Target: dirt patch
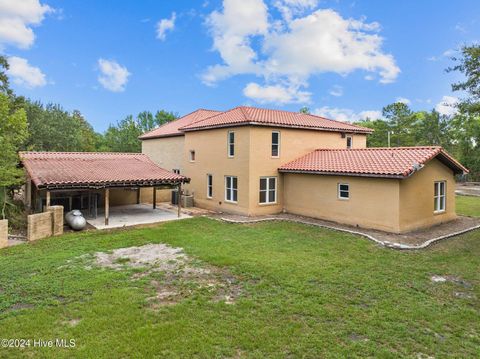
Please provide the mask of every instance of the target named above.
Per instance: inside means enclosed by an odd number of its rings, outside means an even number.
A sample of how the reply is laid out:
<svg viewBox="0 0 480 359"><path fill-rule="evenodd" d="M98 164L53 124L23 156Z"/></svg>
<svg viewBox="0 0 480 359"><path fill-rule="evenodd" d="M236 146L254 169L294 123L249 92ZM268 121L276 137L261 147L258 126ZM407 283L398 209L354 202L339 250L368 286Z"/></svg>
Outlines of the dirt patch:
<svg viewBox="0 0 480 359"><path fill-rule="evenodd" d="M206 264L188 256L184 253L182 248L177 248L162 244L150 244L142 246L116 249L109 253L101 252L95 253L94 259L97 266L119 270L124 270L130 268L139 269L131 276L132 280L137 281L149 277L156 278L150 280L146 288L148 293L153 291L154 295L147 298L150 308L155 309L167 305L173 305L184 299L199 293L207 293L213 302L223 302L227 304L234 304L236 300L242 293L243 289L239 280L225 269Z"/></svg>
<svg viewBox="0 0 480 359"><path fill-rule="evenodd" d="M446 275L442 276L438 275L434 275L430 278L432 282L437 283L441 283L450 282L455 284L460 285L466 288L471 288L472 284L458 277L450 275Z"/></svg>

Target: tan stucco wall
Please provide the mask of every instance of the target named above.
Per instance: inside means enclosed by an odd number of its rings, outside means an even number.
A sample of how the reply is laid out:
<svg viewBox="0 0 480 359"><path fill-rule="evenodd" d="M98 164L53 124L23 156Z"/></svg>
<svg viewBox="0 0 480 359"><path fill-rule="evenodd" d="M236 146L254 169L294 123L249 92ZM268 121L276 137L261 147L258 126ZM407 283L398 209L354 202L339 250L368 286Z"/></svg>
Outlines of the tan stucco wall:
<svg viewBox="0 0 480 359"><path fill-rule="evenodd" d="M191 183L185 186L186 191L194 192L195 206L229 212L247 214L249 209L249 181L250 127L239 127L234 129L218 129L206 131L199 131L186 133L185 138L184 160L185 176L191 178ZM238 176L238 203L230 203L225 201L225 175ZM235 130L235 158L229 158L227 152L227 134L229 130ZM211 174L213 178L213 199L207 199L207 174ZM190 150L195 150L196 158L195 162L190 162Z"/></svg>
<svg viewBox="0 0 480 359"><path fill-rule="evenodd" d="M307 174L284 174L285 210L290 213L348 224L365 228L372 228L394 232L399 232L399 180L391 179L319 175ZM346 200L338 199L337 183L348 183L350 187L350 199Z"/></svg>
<svg viewBox="0 0 480 359"><path fill-rule="evenodd" d="M433 159L422 169L407 179L400 181L400 228L403 232L430 226L451 220L456 219L455 202L455 180L453 171L436 159ZM434 181L446 181L446 211L442 213L434 214Z"/></svg>
<svg viewBox="0 0 480 359"><path fill-rule="evenodd" d="M185 133L184 158L184 175L191 178L191 183L185 188L195 193L195 205L210 209L249 215L269 214L281 212L283 207L283 184L282 179L277 170L281 165L318 148L346 148L346 138L342 138L340 133L267 127L242 126L240 127L190 132ZM259 183L262 176L277 176L277 204L259 205ZM225 202L225 175L238 176L238 203L234 204ZM271 131L280 131L280 156L276 158L271 158ZM227 135L229 131L235 131L235 155L232 159L228 157L227 148ZM366 148L366 135L353 135L353 148ZM207 174L213 174L213 199L208 199L206 195L207 187ZM195 150L196 158L194 163L189 162L191 150Z"/></svg>
<svg viewBox="0 0 480 359"><path fill-rule="evenodd" d="M174 137L169 137L146 140L142 140L142 153L146 154L151 160L161 167L169 171L179 168L183 175L183 167L184 141L184 136L176 136Z"/></svg>
<svg viewBox="0 0 480 359"><path fill-rule="evenodd" d="M341 134L336 132L316 131L293 129L261 127L252 127L250 134L250 182L249 186L250 192L250 200L249 215L255 215L270 214L282 212L283 206L283 176L280 176L277 170L280 166L319 148L346 148L346 138L342 138ZM259 204L259 196L260 178L265 176L276 176L278 189L277 198L277 204ZM271 135L272 131L276 131L280 132L280 156L276 158L271 157ZM366 148L366 135L362 134L352 134L353 142L353 148Z"/></svg>
<svg viewBox="0 0 480 359"><path fill-rule="evenodd" d="M137 202L137 192L136 190L132 190L120 188L111 188L109 194L109 202L110 206L120 206L125 205L136 204ZM103 201L103 196L102 199Z"/></svg>

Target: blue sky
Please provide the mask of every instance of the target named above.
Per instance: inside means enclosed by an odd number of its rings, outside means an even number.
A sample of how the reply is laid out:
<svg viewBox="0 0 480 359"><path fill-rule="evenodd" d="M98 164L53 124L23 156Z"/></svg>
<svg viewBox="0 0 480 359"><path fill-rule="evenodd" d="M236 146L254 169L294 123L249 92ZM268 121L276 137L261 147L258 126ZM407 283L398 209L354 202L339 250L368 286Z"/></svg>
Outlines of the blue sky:
<svg viewBox="0 0 480 359"><path fill-rule="evenodd" d="M462 94L452 94L450 85L459 76L443 71L453 62L449 59L461 45L478 41L480 36L480 1L338 1L292 0L158 1L23 0L23 7L18 0L1 0L0 5L0 49L12 62L10 73L13 89L19 94L46 102L60 103L68 110L79 109L98 131L106 130L108 124L141 111L163 109L185 114L198 108L225 109L240 105L247 105L294 110L306 105L315 113L342 120L356 120L365 116L378 114L382 107L397 100L408 101L413 109L432 109L443 101L451 102ZM448 114L449 107L437 107Z"/></svg>

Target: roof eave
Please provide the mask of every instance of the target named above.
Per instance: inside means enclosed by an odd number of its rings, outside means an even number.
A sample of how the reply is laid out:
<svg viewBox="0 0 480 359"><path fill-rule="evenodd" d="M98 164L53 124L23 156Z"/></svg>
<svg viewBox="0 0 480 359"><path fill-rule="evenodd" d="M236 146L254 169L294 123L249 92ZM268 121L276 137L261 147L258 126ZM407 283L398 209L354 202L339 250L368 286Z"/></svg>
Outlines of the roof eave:
<svg viewBox="0 0 480 359"><path fill-rule="evenodd" d="M176 137L184 136L185 134L182 132L178 132L180 133L175 133L169 134L152 136L144 137L143 135L138 137L139 140L142 141L148 140L161 138Z"/></svg>
<svg viewBox="0 0 480 359"><path fill-rule="evenodd" d="M410 176L398 175L377 174L369 173L364 173L342 172L315 171L299 170L283 169L278 169L279 172L284 173L310 174L321 175L342 176L365 177L383 178L394 179L404 179Z"/></svg>
<svg viewBox="0 0 480 359"><path fill-rule="evenodd" d="M246 122L242 122L225 124L208 126L200 127L183 128L179 128L180 131L187 132L207 130L213 129L233 127L246 126L276 127L279 128L289 128L310 130L331 132L344 133L372 134L373 130L349 129L340 129L317 127L306 126L290 125L274 124L259 122L251 121Z"/></svg>

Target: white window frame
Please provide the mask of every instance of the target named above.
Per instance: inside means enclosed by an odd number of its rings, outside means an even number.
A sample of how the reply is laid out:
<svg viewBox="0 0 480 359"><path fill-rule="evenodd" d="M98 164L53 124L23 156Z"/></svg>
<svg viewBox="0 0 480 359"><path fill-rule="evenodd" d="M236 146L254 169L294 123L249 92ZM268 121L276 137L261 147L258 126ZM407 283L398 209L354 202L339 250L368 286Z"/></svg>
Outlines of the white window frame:
<svg viewBox="0 0 480 359"><path fill-rule="evenodd" d="M271 138L271 157L274 158L279 158L280 156L280 148L281 138L280 131L272 131ZM276 144L273 143L273 134L276 133L278 134L278 143ZM275 157L273 154L273 146L276 145L277 145L278 149L277 150L277 154Z"/></svg>
<svg viewBox="0 0 480 359"><path fill-rule="evenodd" d="M238 203L238 177L234 176L225 176L225 202L234 203ZM227 178L230 178L231 188L227 187ZM237 186L235 189L233 186L233 179L236 179L237 185ZM234 196L234 192L236 189L237 195L237 201L233 200ZM229 201L227 194L230 193L230 197L231 199Z"/></svg>
<svg viewBox="0 0 480 359"><path fill-rule="evenodd" d="M174 172L172 173L179 174L180 174L180 169L176 168L175 168L171 170Z"/></svg>
<svg viewBox="0 0 480 359"><path fill-rule="evenodd" d="M434 184L434 213L444 213L446 210L446 181L435 181ZM441 194L441 188L443 184L443 194ZM438 190L437 192L437 188L438 186Z"/></svg>
<svg viewBox="0 0 480 359"><path fill-rule="evenodd" d="M346 138L346 148L348 149L352 149L353 147L353 136L351 135L347 135ZM348 144L349 142L350 139L350 145Z"/></svg>
<svg viewBox="0 0 480 359"><path fill-rule="evenodd" d="M210 199L213 198L213 175L211 174L207 174L207 192L206 197Z"/></svg>
<svg viewBox="0 0 480 359"><path fill-rule="evenodd" d="M190 162L195 162L196 156L195 150L190 150L189 153L190 158Z"/></svg>
<svg viewBox="0 0 480 359"><path fill-rule="evenodd" d="M228 131L227 136L227 153L229 158L233 158L235 155L235 131ZM233 134L233 140L231 143L231 134ZM233 149L233 154L232 152Z"/></svg>
<svg viewBox="0 0 480 359"><path fill-rule="evenodd" d="M339 200L349 200L350 198L350 187L348 183L338 183L337 188L337 196ZM347 192L348 197L343 197L341 196L341 192ZM344 190L340 190L341 186L347 186L348 189L346 191Z"/></svg>
<svg viewBox="0 0 480 359"><path fill-rule="evenodd" d="M277 202L277 187L278 182L277 177L273 176L261 176L259 180L259 205L276 204ZM275 181L275 185L273 189L274 193L274 200L273 202L269 201L269 194L272 189L270 187L270 179L274 179ZM262 193L263 192L267 193L265 198L266 202L261 202L260 199L260 193ZM267 181L266 182L266 189L264 190L261 189L261 183L262 179Z"/></svg>

